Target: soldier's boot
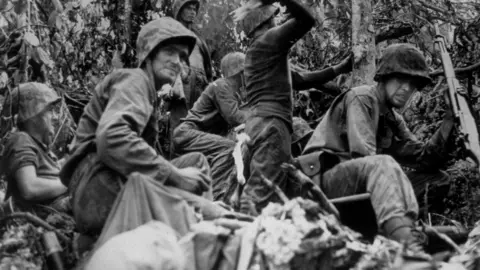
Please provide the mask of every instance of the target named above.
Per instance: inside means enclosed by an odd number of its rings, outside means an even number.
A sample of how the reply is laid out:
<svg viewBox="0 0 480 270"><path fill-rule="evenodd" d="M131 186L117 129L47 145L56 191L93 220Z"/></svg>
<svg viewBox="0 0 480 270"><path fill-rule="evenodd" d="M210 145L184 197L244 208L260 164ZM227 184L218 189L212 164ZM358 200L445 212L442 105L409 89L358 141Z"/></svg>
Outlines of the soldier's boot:
<svg viewBox="0 0 480 270"><path fill-rule="evenodd" d="M385 236L393 240L404 243L411 249L415 251L421 251L423 252L428 240L427 236L422 232L416 229L414 221L408 217L394 217L384 222L383 229Z"/></svg>

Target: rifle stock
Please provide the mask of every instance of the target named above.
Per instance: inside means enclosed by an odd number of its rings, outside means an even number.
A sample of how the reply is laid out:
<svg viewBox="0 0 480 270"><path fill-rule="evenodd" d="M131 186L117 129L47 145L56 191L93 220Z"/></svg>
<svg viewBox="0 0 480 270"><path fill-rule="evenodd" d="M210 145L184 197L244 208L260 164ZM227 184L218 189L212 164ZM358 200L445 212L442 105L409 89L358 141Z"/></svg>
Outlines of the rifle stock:
<svg viewBox="0 0 480 270"><path fill-rule="evenodd" d="M435 25L435 31L436 33L435 42L440 53L443 66L444 72L448 87L448 95L452 109L453 115L458 123L457 128L463 144L467 152L469 157L473 159L479 168L480 172L480 144L478 131L475 119L472 114L467 99L467 91L459 82L455 75L452 61L446 47L445 38L440 34L438 25Z"/></svg>

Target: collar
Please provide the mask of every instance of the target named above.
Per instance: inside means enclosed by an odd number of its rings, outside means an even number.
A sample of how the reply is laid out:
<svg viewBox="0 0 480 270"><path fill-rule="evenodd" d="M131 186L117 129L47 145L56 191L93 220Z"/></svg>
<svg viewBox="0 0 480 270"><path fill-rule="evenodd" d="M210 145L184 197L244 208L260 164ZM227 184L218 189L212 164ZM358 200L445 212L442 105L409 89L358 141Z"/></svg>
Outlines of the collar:
<svg viewBox="0 0 480 270"><path fill-rule="evenodd" d="M47 153L47 155L55 161L59 160L58 159L56 155L55 155L51 149L51 145L49 146L45 144L39 140L34 136L31 135L27 133L32 139L41 149Z"/></svg>
<svg viewBox="0 0 480 270"><path fill-rule="evenodd" d="M374 85L372 88L374 91L378 101L380 111L380 115L384 115L388 113L392 113L392 109L390 105L389 107L386 102L385 93L384 89L380 89L380 84L377 84L376 87Z"/></svg>

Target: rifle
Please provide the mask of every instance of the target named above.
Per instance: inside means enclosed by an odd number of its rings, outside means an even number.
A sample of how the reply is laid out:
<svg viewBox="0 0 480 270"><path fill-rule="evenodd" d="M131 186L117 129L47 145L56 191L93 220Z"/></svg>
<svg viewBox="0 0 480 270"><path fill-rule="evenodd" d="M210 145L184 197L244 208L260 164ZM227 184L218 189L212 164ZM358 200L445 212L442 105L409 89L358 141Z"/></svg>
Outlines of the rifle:
<svg viewBox="0 0 480 270"><path fill-rule="evenodd" d="M479 135L476 122L471 112L467 98L467 91L459 82L455 75L452 61L446 47L445 37L440 34L438 24L435 24L435 42L438 46L443 66L444 72L448 87L448 95L454 117L458 123L457 127L460 138L468 156L474 160L480 171L480 148Z"/></svg>

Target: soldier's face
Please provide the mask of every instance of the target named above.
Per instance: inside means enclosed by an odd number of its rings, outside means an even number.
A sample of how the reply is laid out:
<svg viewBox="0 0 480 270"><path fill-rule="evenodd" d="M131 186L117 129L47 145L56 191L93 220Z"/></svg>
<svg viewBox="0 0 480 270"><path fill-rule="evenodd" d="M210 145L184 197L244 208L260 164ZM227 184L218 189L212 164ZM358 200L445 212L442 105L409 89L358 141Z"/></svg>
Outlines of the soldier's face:
<svg viewBox="0 0 480 270"><path fill-rule="evenodd" d="M55 121L58 117L58 115L54 108L49 106L46 110L30 119L25 124L29 126L27 130L33 130L41 139L42 143L49 145L52 143L55 135Z"/></svg>
<svg viewBox="0 0 480 270"><path fill-rule="evenodd" d="M417 88L416 84L413 77L403 76L395 76L386 80L385 83L386 98L388 103L395 108L401 108L405 105L412 95Z"/></svg>
<svg viewBox="0 0 480 270"><path fill-rule="evenodd" d="M194 20L197 14L197 10L196 5L195 3L186 3L182 8L179 15L181 21L188 23L192 23Z"/></svg>
<svg viewBox="0 0 480 270"><path fill-rule="evenodd" d="M158 50L157 54L152 60L152 67L156 82L160 82L160 86L164 84L169 84L173 85L177 77L181 72L183 67L188 67L188 46L184 44L167 44Z"/></svg>

